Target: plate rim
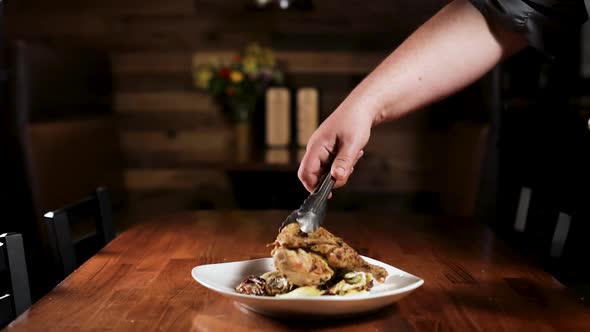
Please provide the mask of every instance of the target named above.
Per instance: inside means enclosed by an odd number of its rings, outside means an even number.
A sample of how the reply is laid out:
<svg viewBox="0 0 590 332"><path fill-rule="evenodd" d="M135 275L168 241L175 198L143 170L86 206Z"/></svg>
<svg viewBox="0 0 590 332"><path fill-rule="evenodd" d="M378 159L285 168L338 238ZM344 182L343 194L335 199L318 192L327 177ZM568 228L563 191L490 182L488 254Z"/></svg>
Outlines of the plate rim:
<svg viewBox="0 0 590 332"><path fill-rule="evenodd" d="M195 274L198 269L202 269L211 266L238 263L246 263L250 262L272 260L271 256L246 260L204 264L198 265L191 269L191 275L198 283L211 290L228 296L246 299L254 299L264 301L336 301L364 301L388 297L409 292L420 287L425 283L424 279L400 269L394 266L366 256L360 255L364 259L379 263L373 265L378 265L383 264L394 268L402 272L406 276L416 278L416 281L403 287L384 291L377 294L363 294L343 296L323 296L301 297L291 297L261 296L257 296L225 291L213 286L199 278Z"/></svg>

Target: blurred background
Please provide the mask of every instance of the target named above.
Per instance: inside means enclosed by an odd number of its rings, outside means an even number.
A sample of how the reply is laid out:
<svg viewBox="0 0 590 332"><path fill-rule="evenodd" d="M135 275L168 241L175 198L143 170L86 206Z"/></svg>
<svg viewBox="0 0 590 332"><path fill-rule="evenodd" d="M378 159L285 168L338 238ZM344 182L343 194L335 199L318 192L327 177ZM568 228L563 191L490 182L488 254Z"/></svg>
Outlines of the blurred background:
<svg viewBox="0 0 590 332"><path fill-rule="evenodd" d="M117 231L153 216L195 209L296 209L307 195L296 176L306 135L335 109L352 88L415 29L449 1L438 0L416 1L256 0L213 1L207 0L147 0L55 1L23 0L2 2L1 75L2 230L23 232L33 271L41 272L46 242L42 214L80 198L102 185L110 190ZM590 119L590 27L587 23L578 35L564 36L570 43L553 62L532 49L521 52L460 93L392 123L375 128L365 154L346 188L336 191L329 210L358 210L434 214L473 219L490 225L511 244L536 258L557 276L583 290L588 275L579 260L589 249L585 244L588 232ZM559 255L550 255L558 220L567 220L569 234L565 248ZM526 233L518 230L523 219L531 225ZM39 281L38 295L48 286ZM267 88L281 92L269 96Z"/></svg>

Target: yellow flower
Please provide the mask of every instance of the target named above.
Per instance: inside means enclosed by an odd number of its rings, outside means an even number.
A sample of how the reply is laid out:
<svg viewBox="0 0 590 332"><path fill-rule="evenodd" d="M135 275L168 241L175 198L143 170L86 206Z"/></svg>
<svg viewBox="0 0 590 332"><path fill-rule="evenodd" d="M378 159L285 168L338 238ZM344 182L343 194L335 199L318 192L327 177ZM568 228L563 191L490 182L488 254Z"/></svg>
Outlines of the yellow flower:
<svg viewBox="0 0 590 332"><path fill-rule="evenodd" d="M261 63L265 66L274 67L276 63L276 61L274 55L274 53L269 49L267 47L261 55Z"/></svg>
<svg viewBox="0 0 590 332"><path fill-rule="evenodd" d="M244 79L244 75L241 72L237 71L232 71L230 74L230 80L235 83L239 83L240 82Z"/></svg>
<svg viewBox="0 0 590 332"><path fill-rule="evenodd" d="M209 82L213 76L213 73L208 67L202 66L197 69L194 76L196 87L203 89L207 89L209 85Z"/></svg>
<svg viewBox="0 0 590 332"><path fill-rule="evenodd" d="M253 43L249 45L248 45L245 52L248 55L255 56L259 55L262 51L261 47L257 43Z"/></svg>
<svg viewBox="0 0 590 332"><path fill-rule="evenodd" d="M258 65L256 60L254 57L250 56L245 56L242 61L243 71L247 74L252 75L256 73L258 69Z"/></svg>

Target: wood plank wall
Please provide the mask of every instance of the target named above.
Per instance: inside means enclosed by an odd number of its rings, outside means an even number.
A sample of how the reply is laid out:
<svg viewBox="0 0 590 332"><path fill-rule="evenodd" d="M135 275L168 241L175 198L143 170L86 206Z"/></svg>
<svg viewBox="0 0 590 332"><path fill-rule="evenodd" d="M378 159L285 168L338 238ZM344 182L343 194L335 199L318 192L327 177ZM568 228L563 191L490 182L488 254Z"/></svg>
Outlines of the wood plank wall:
<svg viewBox="0 0 590 332"><path fill-rule="evenodd" d="M7 29L11 37L43 42L57 46L78 46L102 49L111 55L116 92L114 105L119 125L121 144L126 160L125 182L133 197L157 203L165 199L181 207L197 207L202 199L213 200L213 206L232 206L228 199L231 188L222 170L190 166L193 161L213 161L225 158L230 134L216 107L208 97L195 91L191 77L192 56L206 57L211 53L234 51L254 40L274 48L285 65L292 86L315 86L321 89L321 109L325 118L358 82L411 32L448 1L442 0L421 1L419 5L413 0L340 1L336 0L319 0L314 2L316 8L309 12L285 11L258 11L246 8L247 1L180 0L112 0L90 1L64 0L21 0L8 3ZM448 136L451 127L426 109L398 122L375 129L366 157L357 169L347 192L408 194L444 192L446 187ZM468 160L475 154L471 150L464 154Z"/></svg>

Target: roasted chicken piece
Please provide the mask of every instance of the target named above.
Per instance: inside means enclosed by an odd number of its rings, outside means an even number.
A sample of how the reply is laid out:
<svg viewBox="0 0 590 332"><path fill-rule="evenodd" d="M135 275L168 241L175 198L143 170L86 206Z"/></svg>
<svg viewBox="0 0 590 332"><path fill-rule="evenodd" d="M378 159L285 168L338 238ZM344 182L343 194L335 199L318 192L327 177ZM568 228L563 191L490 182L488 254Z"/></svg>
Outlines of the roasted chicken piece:
<svg viewBox="0 0 590 332"><path fill-rule="evenodd" d="M335 270L354 271L371 273L377 281L383 282L387 276L387 272L384 268L370 264L361 258L358 253L340 238L335 236L322 227L312 233L308 234L301 232L297 223L291 223L282 229L274 243L275 247L271 252L276 268L291 282L298 286L317 285L323 284L332 277Z"/></svg>
<svg viewBox="0 0 590 332"><path fill-rule="evenodd" d="M287 279L290 282L298 286L314 286L323 284L332 278L334 272L329 266L325 259L318 254L307 252L301 249L288 249L279 247L274 250L273 255L275 266Z"/></svg>

